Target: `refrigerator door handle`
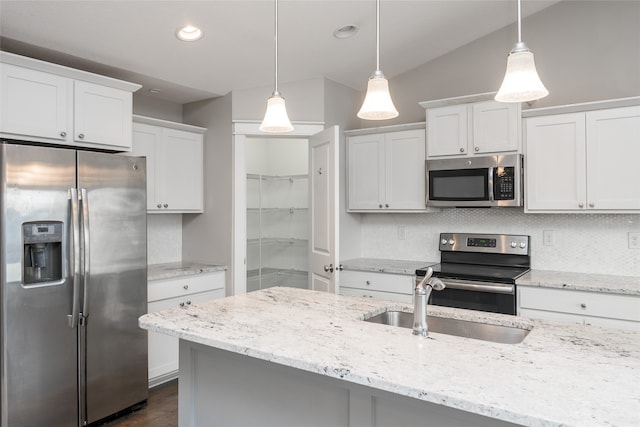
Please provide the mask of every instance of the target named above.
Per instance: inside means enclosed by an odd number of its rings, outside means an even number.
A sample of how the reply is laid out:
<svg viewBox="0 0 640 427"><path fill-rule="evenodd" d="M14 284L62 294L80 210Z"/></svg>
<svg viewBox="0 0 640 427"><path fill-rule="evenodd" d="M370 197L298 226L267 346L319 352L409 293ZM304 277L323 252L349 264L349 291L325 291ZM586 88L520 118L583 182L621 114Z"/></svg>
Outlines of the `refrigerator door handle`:
<svg viewBox="0 0 640 427"><path fill-rule="evenodd" d="M74 329L78 324L79 310L78 310L80 278L80 243L79 206L78 193L76 188L69 188L69 196L71 203L71 228L70 245L72 246L69 252L69 266L72 273L73 290L72 295L72 313L68 315L69 327Z"/></svg>
<svg viewBox="0 0 640 427"><path fill-rule="evenodd" d="M89 212L89 202L86 189L82 188L80 191L82 206L82 231L84 247L83 278L84 287L83 291L82 318L84 319L88 318L89 314L90 264L90 235Z"/></svg>

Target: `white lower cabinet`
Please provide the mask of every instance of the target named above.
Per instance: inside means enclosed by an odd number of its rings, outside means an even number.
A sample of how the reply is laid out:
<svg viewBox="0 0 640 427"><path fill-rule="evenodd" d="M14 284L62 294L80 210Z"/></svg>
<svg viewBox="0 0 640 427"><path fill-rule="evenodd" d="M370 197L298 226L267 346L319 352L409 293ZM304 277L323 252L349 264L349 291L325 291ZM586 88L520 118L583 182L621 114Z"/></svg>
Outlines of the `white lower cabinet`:
<svg viewBox="0 0 640 427"><path fill-rule="evenodd" d="M563 321L582 324L631 330L640 330L640 296L601 293L549 288L527 287L520 286L518 290L518 315L533 318Z"/></svg>
<svg viewBox="0 0 640 427"><path fill-rule="evenodd" d="M225 271L206 273L166 280L149 281L148 290L148 312L150 313L178 307L182 307L186 309L193 304L225 297ZM177 338L157 333L148 332L148 355L149 385L152 387L178 377L179 357L179 343Z"/></svg>
<svg viewBox="0 0 640 427"><path fill-rule="evenodd" d="M342 271L340 274L340 294L350 296L361 296L367 298L374 298L409 303L413 302L414 276L407 275L353 271Z"/></svg>

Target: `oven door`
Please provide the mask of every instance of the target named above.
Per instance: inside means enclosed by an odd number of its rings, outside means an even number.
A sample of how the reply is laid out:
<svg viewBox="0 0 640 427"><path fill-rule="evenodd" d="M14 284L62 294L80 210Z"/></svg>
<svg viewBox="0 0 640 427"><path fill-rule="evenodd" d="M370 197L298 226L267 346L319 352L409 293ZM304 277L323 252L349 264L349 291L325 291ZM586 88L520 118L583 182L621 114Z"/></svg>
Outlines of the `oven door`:
<svg viewBox="0 0 640 427"><path fill-rule="evenodd" d="M516 298L515 285L510 284L490 283L485 282L463 281L451 279L440 278L445 284L446 288L441 291L431 293L429 304L443 306L514 315L516 314Z"/></svg>

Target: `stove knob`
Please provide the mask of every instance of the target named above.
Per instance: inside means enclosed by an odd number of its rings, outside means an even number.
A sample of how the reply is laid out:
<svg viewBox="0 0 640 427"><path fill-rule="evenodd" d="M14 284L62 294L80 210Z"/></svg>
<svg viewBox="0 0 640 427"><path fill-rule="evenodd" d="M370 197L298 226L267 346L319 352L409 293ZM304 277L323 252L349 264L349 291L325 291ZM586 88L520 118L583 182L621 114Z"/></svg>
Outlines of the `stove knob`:
<svg viewBox="0 0 640 427"><path fill-rule="evenodd" d="M526 247L526 243L524 242L520 242L520 245L519 243L520 248L524 249Z"/></svg>
<svg viewBox="0 0 640 427"><path fill-rule="evenodd" d="M510 245L512 247L510 248L515 248L517 247L517 243L514 241L512 241Z"/></svg>
<svg viewBox="0 0 640 427"><path fill-rule="evenodd" d="M452 239L449 239L448 244L450 245L452 245L456 242Z"/></svg>
<svg viewBox="0 0 640 427"><path fill-rule="evenodd" d="M448 240L443 238L441 241L442 246L443 245L446 245L448 241Z"/></svg>

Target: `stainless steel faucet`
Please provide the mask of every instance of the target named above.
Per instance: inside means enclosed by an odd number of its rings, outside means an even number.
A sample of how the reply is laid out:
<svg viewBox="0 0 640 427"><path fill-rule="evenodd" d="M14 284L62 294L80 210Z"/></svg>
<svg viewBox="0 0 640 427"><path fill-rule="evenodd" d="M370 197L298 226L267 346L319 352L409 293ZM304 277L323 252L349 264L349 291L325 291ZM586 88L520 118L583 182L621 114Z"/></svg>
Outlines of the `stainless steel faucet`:
<svg viewBox="0 0 640 427"><path fill-rule="evenodd" d="M425 337L428 336L427 313L427 302L432 291L433 290L440 291L445 288L445 284L440 279L432 277L433 271L431 267L427 267L425 276L416 286L414 292L414 311L413 334Z"/></svg>

